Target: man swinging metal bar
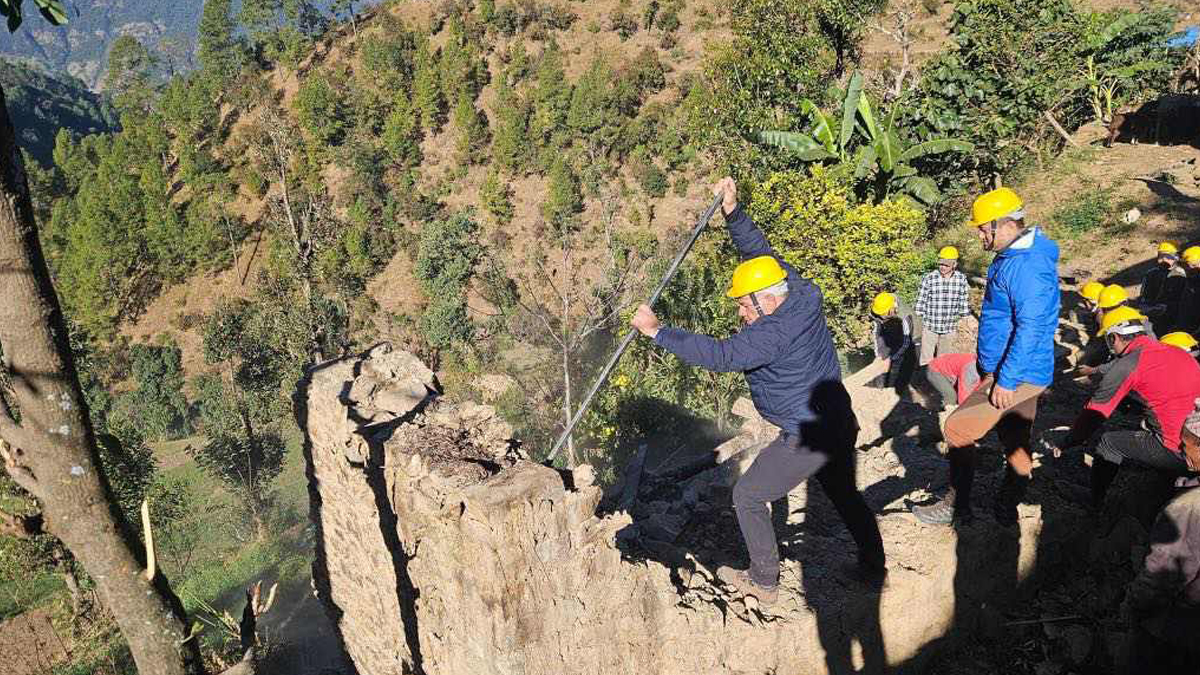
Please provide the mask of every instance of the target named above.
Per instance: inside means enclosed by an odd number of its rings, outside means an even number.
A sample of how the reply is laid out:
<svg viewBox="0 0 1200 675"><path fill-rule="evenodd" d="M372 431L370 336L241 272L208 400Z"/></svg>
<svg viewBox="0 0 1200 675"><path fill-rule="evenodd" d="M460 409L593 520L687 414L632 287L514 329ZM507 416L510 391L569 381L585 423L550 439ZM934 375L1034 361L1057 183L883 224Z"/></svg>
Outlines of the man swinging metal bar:
<svg viewBox="0 0 1200 675"><path fill-rule="evenodd" d="M855 452L858 426L841 374L832 338L822 308L822 293L818 287L777 256L764 235L738 204L735 181L727 177L715 185L733 242L745 261L735 269L728 296L737 300L744 327L735 335L723 340L661 325L648 304L638 308L631 322L636 329L689 364L720 372L744 371L754 404L762 416L782 431L763 451L734 487L733 501L750 560L749 570L719 569L719 578L765 605L775 602L778 594L779 552L768 506L814 474L854 537L858 547L858 565L850 569L851 577L879 585L886 575L885 556L876 519L857 489Z"/></svg>

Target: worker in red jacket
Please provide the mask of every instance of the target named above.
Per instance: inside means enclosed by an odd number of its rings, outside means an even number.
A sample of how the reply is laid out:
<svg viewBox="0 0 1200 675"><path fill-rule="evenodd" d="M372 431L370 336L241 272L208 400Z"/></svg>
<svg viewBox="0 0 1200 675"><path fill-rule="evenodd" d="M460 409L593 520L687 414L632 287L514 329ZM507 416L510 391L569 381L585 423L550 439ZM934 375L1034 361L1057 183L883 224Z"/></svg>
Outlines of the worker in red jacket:
<svg viewBox="0 0 1200 675"><path fill-rule="evenodd" d="M1117 430L1104 433L1095 449L1091 473L1092 506L1097 509L1102 506L1106 492L1124 462L1129 461L1174 475L1187 475L1190 468L1181 449L1181 429L1200 393L1200 365L1186 351L1158 342L1147 334L1146 317L1132 308L1123 307L1107 313L1102 322L1100 333L1115 357L1092 398L1078 416L1061 447L1068 448L1081 445L1091 437L1128 394L1134 393L1146 406L1145 430ZM1058 449L1047 440L1048 449L1058 455Z"/></svg>
<svg viewBox="0 0 1200 675"><path fill-rule="evenodd" d="M981 380L978 371L976 353L952 353L935 357L928 365L927 378L941 396L944 407L951 408L961 404L975 388Z"/></svg>

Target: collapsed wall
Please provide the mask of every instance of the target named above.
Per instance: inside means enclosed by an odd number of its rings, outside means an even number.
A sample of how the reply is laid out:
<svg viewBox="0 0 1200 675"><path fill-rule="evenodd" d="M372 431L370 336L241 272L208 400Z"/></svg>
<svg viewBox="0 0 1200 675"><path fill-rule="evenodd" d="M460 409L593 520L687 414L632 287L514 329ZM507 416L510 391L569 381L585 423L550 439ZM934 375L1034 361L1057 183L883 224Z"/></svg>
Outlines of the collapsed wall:
<svg viewBox="0 0 1200 675"><path fill-rule="evenodd" d="M875 672L890 664L918 672L940 638L998 622L992 606L1010 601L1015 581L1033 569L1044 525L1040 506L1022 505L1019 535L988 526L955 530L920 526L902 507L941 475L941 459L921 446L928 420L890 391L853 389L863 428L859 443L879 442L860 453L859 480L879 517L892 574L882 593L859 586L838 571L854 559L854 545L824 495L801 486L776 513L783 557L780 601L770 609L731 594L714 576L718 564L746 564L729 503L729 486L770 431L760 419L747 423L747 434L716 454L724 462L668 467L632 478L639 483L614 499L624 510L597 514L603 495L586 466L567 474L530 461L510 439L511 431L489 407L438 401L433 374L410 354L382 345L361 356L332 362L314 370L301 393L297 412L307 432L312 515L319 534L314 586L336 622L346 650L361 675L560 673L776 673ZM981 492L991 489L989 479L981 476Z"/></svg>

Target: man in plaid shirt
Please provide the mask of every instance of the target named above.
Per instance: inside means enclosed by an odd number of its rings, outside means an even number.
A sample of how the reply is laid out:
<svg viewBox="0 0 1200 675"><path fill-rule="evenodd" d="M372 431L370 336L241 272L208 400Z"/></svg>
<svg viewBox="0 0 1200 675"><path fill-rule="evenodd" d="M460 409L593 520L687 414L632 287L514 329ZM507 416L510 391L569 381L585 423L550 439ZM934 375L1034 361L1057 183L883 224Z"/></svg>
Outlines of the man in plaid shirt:
<svg viewBox="0 0 1200 675"><path fill-rule="evenodd" d="M915 311L923 320L919 366L927 366L936 356L954 352L953 342L957 329L958 321L969 313L968 300L968 284L966 276L956 269L959 256L957 249L952 246L945 246L939 253L938 269L925 275L922 279Z"/></svg>

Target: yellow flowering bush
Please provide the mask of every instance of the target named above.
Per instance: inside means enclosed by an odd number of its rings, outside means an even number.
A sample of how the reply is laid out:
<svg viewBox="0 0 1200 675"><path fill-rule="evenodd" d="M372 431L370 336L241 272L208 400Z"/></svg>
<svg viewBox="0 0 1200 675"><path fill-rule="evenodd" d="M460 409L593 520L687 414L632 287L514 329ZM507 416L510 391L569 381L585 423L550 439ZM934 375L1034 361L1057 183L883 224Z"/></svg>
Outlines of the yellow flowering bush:
<svg viewBox="0 0 1200 675"><path fill-rule="evenodd" d="M879 291L895 291L912 298L923 269L922 247L927 245L928 234L924 212L907 197L889 198L877 204L858 201L852 189L849 174L843 168L814 166L810 173L795 171L774 173L755 189L746 208L779 254L823 290L826 315L839 348L864 343L869 330L868 304Z"/></svg>

